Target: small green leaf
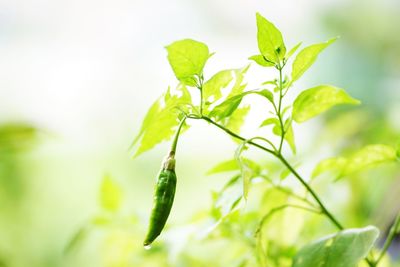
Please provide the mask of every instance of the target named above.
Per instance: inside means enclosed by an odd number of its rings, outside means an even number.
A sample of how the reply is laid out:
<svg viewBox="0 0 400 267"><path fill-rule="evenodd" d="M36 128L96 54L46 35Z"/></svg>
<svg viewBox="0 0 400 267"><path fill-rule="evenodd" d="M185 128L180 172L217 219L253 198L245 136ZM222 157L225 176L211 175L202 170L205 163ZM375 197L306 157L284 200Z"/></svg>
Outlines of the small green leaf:
<svg viewBox="0 0 400 267"><path fill-rule="evenodd" d="M203 88L203 101L205 105L204 109L207 110L210 105L219 100L222 96L222 90L226 89L227 93L228 93L226 99L230 98L234 96L242 93L246 86L246 84L242 84L245 74L250 66L247 66L241 69L230 69L221 71L216 74L210 79L204 83Z"/></svg>
<svg viewBox="0 0 400 267"><path fill-rule="evenodd" d="M237 109L241 102L245 94L246 93L243 93L229 98L220 104L215 107L210 113L209 116L217 118L217 120L220 120L229 116Z"/></svg>
<svg viewBox="0 0 400 267"><path fill-rule="evenodd" d="M342 157L339 157L335 158L331 158L323 160L317 164L312 173L312 178L314 178L327 171L336 173L336 176L340 177L346 164L348 164L348 160L346 158Z"/></svg>
<svg viewBox="0 0 400 267"><path fill-rule="evenodd" d="M246 105L246 106L237 109L233 112L231 116L227 118L227 122L224 123L225 127L236 133L240 133L240 131L242 127L245 122L245 119L247 115L250 110L250 106ZM236 140L238 139L233 139Z"/></svg>
<svg viewBox="0 0 400 267"><path fill-rule="evenodd" d="M134 155L136 157L152 148L156 145L171 138L174 134L175 130L179 123L178 114L178 108L184 105L191 105L191 96L187 89L184 85L179 85L173 94L171 93L170 89L153 104L149 110L143 122L139 133L132 143L131 147L133 147L137 144L139 144Z"/></svg>
<svg viewBox="0 0 400 267"><path fill-rule="evenodd" d="M236 171L240 169L240 167L237 161L238 160L233 159L225 161L224 161L218 164L205 173L208 175L220 173L225 172Z"/></svg>
<svg viewBox="0 0 400 267"><path fill-rule="evenodd" d="M217 118L219 120L231 116L232 113L237 109L241 102L244 96L251 94L257 94L267 98L268 100L273 102L273 96L271 92L270 92L266 89L259 91L254 90L252 91L243 92L239 94L233 96L227 99L220 104L215 107L214 108L210 113L209 116Z"/></svg>
<svg viewBox="0 0 400 267"><path fill-rule="evenodd" d="M261 53L266 59L272 62L277 63L282 59L283 59L286 53L286 47L285 47L281 32L269 21L258 13L256 14L257 26L257 34L258 46Z"/></svg>
<svg viewBox="0 0 400 267"><path fill-rule="evenodd" d="M219 163L209 170L206 174L208 175L226 172L236 171L240 171L240 166L237 160L235 159L230 159L232 160L227 160ZM245 162L253 171L253 173L258 174L260 173L261 169L259 165L255 162L249 158L241 157L241 160Z"/></svg>
<svg viewBox="0 0 400 267"><path fill-rule="evenodd" d="M243 92L247 85L248 84L243 83L243 81L245 77L245 75L250 66L251 65L247 65L247 66L241 69L234 69L233 71L235 78L235 82L228 95L228 98L239 94Z"/></svg>
<svg viewBox="0 0 400 267"><path fill-rule="evenodd" d="M278 82L276 79L271 81L266 81L261 84L263 85L273 85L278 86Z"/></svg>
<svg viewBox="0 0 400 267"><path fill-rule="evenodd" d="M286 127L284 139L289 145L294 155L295 153L296 155L296 148L294 134L292 125L292 121L291 120L287 120L287 121L285 124L285 129Z"/></svg>
<svg viewBox="0 0 400 267"><path fill-rule="evenodd" d="M278 124L279 126L279 120L276 118L269 118L265 120L264 120L259 127L261 128L262 127L270 125L276 125Z"/></svg>
<svg viewBox="0 0 400 267"><path fill-rule="evenodd" d="M290 105L288 107L287 105L284 109L283 107L282 113L282 116L284 116L288 110L293 106Z"/></svg>
<svg viewBox="0 0 400 267"><path fill-rule="evenodd" d="M246 142L243 142L238 148L235 153L235 158L237 161L240 167L241 176L243 183L243 199L247 199L248 194L251 180L254 177L258 176L260 172L260 168L258 164L253 161L244 158L243 159L241 155L244 149L246 149Z"/></svg>
<svg viewBox="0 0 400 267"><path fill-rule="evenodd" d="M250 57L249 56L249 60L253 60L254 61L259 65L264 67L268 67L275 66L275 63L267 60L266 59L263 55L255 55Z"/></svg>
<svg viewBox="0 0 400 267"><path fill-rule="evenodd" d="M273 134L274 134L279 137L280 137L282 133L281 128L279 121L277 121L279 122L275 124L272 130Z"/></svg>
<svg viewBox="0 0 400 267"><path fill-rule="evenodd" d="M242 185L240 179L240 175L235 175L225 184L221 191L213 194L213 209L212 214L219 219L224 217L230 214L235 208L239 203L242 198Z"/></svg>
<svg viewBox="0 0 400 267"><path fill-rule="evenodd" d="M299 123L303 122L323 112L336 105L343 104L351 104L356 105L361 102L351 97L342 89L333 86L327 85L321 85L304 91L295 99L293 106L292 115L294 120Z"/></svg>
<svg viewBox="0 0 400 267"><path fill-rule="evenodd" d="M241 177L243 181L243 198L246 199L247 199L250 185L251 178L253 177L253 172L251 168L243 161L238 160L241 167Z"/></svg>
<svg viewBox="0 0 400 267"><path fill-rule="evenodd" d="M284 168L282 172L281 170L280 177L280 179L283 180L285 179L292 173L290 169L286 168ZM293 165L294 168L298 168L301 164L299 163L297 163ZM294 190L287 188L288 191L291 192Z"/></svg>
<svg viewBox="0 0 400 267"><path fill-rule="evenodd" d="M285 57L287 59L289 59L297 50L300 46L301 46L302 42L300 42L292 48L287 54Z"/></svg>
<svg viewBox="0 0 400 267"><path fill-rule="evenodd" d="M292 73L291 75L292 79L291 83L299 79L310 66L314 63L318 56L320 52L322 52L325 48L331 44L336 41L337 37L332 39L324 43L316 44L309 46L305 48L301 51L299 52L294 61L292 67Z"/></svg>
<svg viewBox="0 0 400 267"><path fill-rule="evenodd" d="M290 170L286 168L286 169L281 172L280 176L280 180L283 180L288 177L291 173L291 172Z"/></svg>
<svg viewBox="0 0 400 267"><path fill-rule="evenodd" d="M296 148L293 130L292 124L292 120L290 118L285 121L284 127L285 129L285 134L284 139L289 145L294 155L295 153L296 155ZM279 138L282 134L282 132L280 122L277 118L269 118L265 120L264 120L259 127L265 127L263 126L273 125L272 131L274 135L278 136Z"/></svg>
<svg viewBox="0 0 400 267"><path fill-rule="evenodd" d="M100 190L100 203L102 208L108 211L115 212L120 208L122 197L122 193L120 187L112 180L110 176L106 175L103 179Z"/></svg>
<svg viewBox="0 0 400 267"><path fill-rule="evenodd" d="M373 226L368 226L368 227L357 229L350 229L344 230L332 235L327 236L304 247L294 256L293 267L309 267L313 266L324 267L356 267L361 260L366 257L379 235L379 230Z"/></svg>
<svg viewBox="0 0 400 267"><path fill-rule="evenodd" d="M203 100L211 103L216 101L221 98L222 94L222 89L226 88L230 83L233 79L233 70L224 70L217 73L213 76L207 81L203 84Z"/></svg>
<svg viewBox="0 0 400 267"><path fill-rule="evenodd" d="M183 84L191 86L196 86L196 76L202 76L204 66L210 55L208 47L203 43L190 39L185 39L183 40L177 41L167 46L166 47L168 54L168 60L178 80L182 82Z"/></svg>
<svg viewBox="0 0 400 267"><path fill-rule="evenodd" d="M161 97L156 101L154 102L148 111L142 123L142 125L139 133L135 138L132 143L131 147L132 147L138 142L145 132L146 130L152 123L157 117L158 113L160 113L161 109L161 105L160 103L163 99L163 97Z"/></svg>
<svg viewBox="0 0 400 267"><path fill-rule="evenodd" d="M270 101L273 105L274 101L273 93L267 89L262 89L261 91L258 91L254 92L264 97L269 100L269 103Z"/></svg>
<svg viewBox="0 0 400 267"><path fill-rule="evenodd" d="M243 180L243 196L246 200L247 198L251 180L259 175L261 171L261 167L254 161L237 154L236 153L235 157L240 167L242 182Z"/></svg>

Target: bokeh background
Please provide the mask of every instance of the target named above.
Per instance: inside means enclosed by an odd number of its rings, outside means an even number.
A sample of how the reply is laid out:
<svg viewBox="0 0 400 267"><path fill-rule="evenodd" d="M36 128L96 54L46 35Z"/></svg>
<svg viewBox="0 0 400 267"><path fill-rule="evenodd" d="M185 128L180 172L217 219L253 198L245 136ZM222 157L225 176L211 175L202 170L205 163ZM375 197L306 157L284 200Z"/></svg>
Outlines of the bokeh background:
<svg viewBox="0 0 400 267"><path fill-rule="evenodd" d="M343 150L371 143L396 144L400 131L400 16L400 2L396 0L276 1L225 1L219 0L187 1L181 0L159 1L122 0L106 1L82 0L1 0L0 5L0 266L14 267L79 266L204 266L226 266L218 253L218 244L206 245L200 232L205 228L192 223L195 216L205 218L212 202L211 192L219 189L227 180L224 175L210 176L204 175L217 161L231 158L236 146L228 137L203 123L194 123L180 140L178 168L178 189L167 232L156 250L144 251L141 245L151 206L154 179L169 144L163 144L133 161L128 149L147 110L155 99L176 82L166 59L165 45L182 38L193 38L206 43L214 54L204 72L209 77L219 69L244 67L248 62L247 58L257 52L255 15L258 11L280 27L289 48L301 41L306 45L336 36L342 37L321 55L316 63L297 87L304 89L320 83L336 84L364 103L361 107L336 109L320 118L295 128L300 159L314 163L319 159L339 153ZM326 198L330 207L351 225L375 224L385 231L399 208L398 196L400 185L399 167L391 165L330 186ZM101 207L101 185L106 174L121 191L121 208L112 216ZM249 83L263 72L253 65L247 76ZM306 174L312 166L305 165L302 171ZM191 236L190 246L185 242Z"/></svg>

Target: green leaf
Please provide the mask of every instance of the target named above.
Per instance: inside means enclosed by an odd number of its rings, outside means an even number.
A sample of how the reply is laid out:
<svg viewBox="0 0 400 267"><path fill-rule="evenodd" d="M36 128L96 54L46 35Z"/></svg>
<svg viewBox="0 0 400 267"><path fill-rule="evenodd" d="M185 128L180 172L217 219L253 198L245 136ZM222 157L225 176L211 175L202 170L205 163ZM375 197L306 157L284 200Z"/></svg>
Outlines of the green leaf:
<svg viewBox="0 0 400 267"><path fill-rule="evenodd" d="M284 109L283 107L282 113L282 116L284 116L288 110L293 106L290 105L288 107L287 105Z"/></svg>
<svg viewBox="0 0 400 267"><path fill-rule="evenodd" d="M332 235L323 238L302 248L296 255L293 262L293 267L309 267L313 266L324 267L356 267L361 260L366 257L368 253L377 239L380 231L375 227L369 225L368 227L357 229L350 229L344 230Z"/></svg>
<svg viewBox="0 0 400 267"><path fill-rule="evenodd" d="M292 173L290 169L286 168L284 168L282 172L280 174L280 179L283 180L285 179ZM298 168L301 164L299 163L297 163L293 165L294 168ZM288 189L290 193L291 192L293 191L292 189Z"/></svg>
<svg viewBox="0 0 400 267"><path fill-rule="evenodd" d="M192 86L196 86L196 76L202 76L204 66L210 55L208 47L203 43L190 39L185 39L183 40L177 41L167 46L166 47L168 54L168 60L174 72L177 79L186 85Z"/></svg>
<svg viewBox="0 0 400 267"><path fill-rule="evenodd" d="M171 93L170 89L153 104L149 110L142 124L140 132L134 140L131 146L132 147L138 144L140 145L136 150L134 157L136 157L152 148L156 145L171 138L172 138L179 123L178 114L178 108L184 105L191 104L191 96L187 89L184 85L179 85L173 94Z"/></svg>
<svg viewBox="0 0 400 267"><path fill-rule="evenodd" d="M225 172L236 171L240 169L240 167L237 161L238 160L232 159L230 160L224 161L216 165L208 171L207 172L206 174L208 175L220 173Z"/></svg>
<svg viewBox="0 0 400 267"><path fill-rule="evenodd" d="M366 169L383 163L392 162L396 160L396 151L393 147L385 145L379 144L369 145L363 148L355 153L348 159L348 163L344 170L344 175L346 175Z"/></svg>
<svg viewBox="0 0 400 267"><path fill-rule="evenodd" d="M255 91L257 90L243 92L239 94L233 96L227 99L220 104L215 107L214 108L210 113L209 116L217 118L219 120L231 116L233 112L237 109L241 102L244 96L251 94L255 94L260 95L266 98L271 102L273 103L273 95L269 90L265 89L264 89L260 91Z"/></svg>
<svg viewBox="0 0 400 267"><path fill-rule="evenodd" d="M286 168L286 169L283 170L280 175L280 180L283 180L287 178L291 173L291 172L290 170Z"/></svg>
<svg viewBox="0 0 400 267"><path fill-rule="evenodd" d="M122 197L122 193L120 187L112 180L110 176L106 175L103 179L100 190L100 203L102 208L108 211L115 212L120 208L121 204Z"/></svg>
<svg viewBox="0 0 400 267"><path fill-rule="evenodd" d="M238 159L230 159L232 160L227 160L219 163L209 170L206 174L208 175L226 172L237 171L241 170L240 169L240 165L237 160ZM257 163L250 159L249 158L241 157L241 160L247 164L253 171L253 173L258 175L261 171L260 167Z"/></svg>
<svg viewBox="0 0 400 267"><path fill-rule="evenodd" d="M270 101L273 105L274 101L273 93L267 89L263 89L260 91L255 91L255 93L264 97L268 100Z"/></svg>
<svg viewBox="0 0 400 267"><path fill-rule="evenodd" d="M250 110L250 106L247 105L247 106L240 108L236 109L232 114L231 116L227 118L227 122L224 123L225 127L232 131L239 134L242 127L245 122L245 119L247 115Z"/></svg>
<svg viewBox="0 0 400 267"><path fill-rule="evenodd" d="M360 104L360 101L355 99L351 97L342 89L333 86L327 85L321 85L304 91L295 99L293 106L292 115L294 120L299 123L303 122L323 112L336 105L343 104L351 104L355 105Z"/></svg>
<svg viewBox="0 0 400 267"><path fill-rule="evenodd" d="M242 186L239 175L235 175L225 184L221 191L213 194L213 209L212 214L219 219L224 217L230 214L235 208L239 203L242 198Z"/></svg>
<svg viewBox="0 0 400 267"><path fill-rule="evenodd" d="M240 167L241 176L243 183L243 198L246 199L248 195L251 179L258 176L260 172L260 168L258 164L253 161L243 158L241 156L242 151L246 148L246 142L243 142L238 148L236 151L235 155L235 159L236 159Z"/></svg>
<svg viewBox="0 0 400 267"><path fill-rule="evenodd" d="M210 79L204 83L203 88L203 98L205 105L205 110L207 110L210 105L219 100L222 96L222 90L226 89L227 93L227 99L242 93L246 86L246 84L242 84L244 78L244 74L248 71L249 65L241 69L233 69L225 70L221 71L216 74Z"/></svg>
<svg viewBox="0 0 400 267"><path fill-rule="evenodd" d="M249 165L245 162L239 159L239 161L238 159L241 169L241 176L243 183L243 198L246 199L247 199L250 185L251 178L253 177L253 172Z"/></svg>
<svg viewBox="0 0 400 267"><path fill-rule="evenodd" d="M271 81L266 81L261 84L263 85L273 85L278 86L278 82L277 79L275 79Z"/></svg>
<svg viewBox="0 0 400 267"><path fill-rule="evenodd" d="M215 107L210 113L209 115L210 117L214 117L218 120L220 120L229 116L237 109L246 93L243 93L229 98L220 104Z"/></svg>
<svg viewBox="0 0 400 267"><path fill-rule="evenodd" d="M312 178L314 178L327 171L336 173L336 176L340 176L342 174L344 167L348 164L348 160L346 158L342 157L337 157L335 158L331 158L323 160L317 164L312 173Z"/></svg>
<svg viewBox="0 0 400 267"><path fill-rule="evenodd" d="M284 140L288 143L294 155L295 153L296 155L296 148L293 130L291 120L289 119L284 123L285 133ZM276 136L280 137L282 134L281 126L279 120L276 120L273 128L272 131Z"/></svg>
<svg viewBox="0 0 400 267"><path fill-rule="evenodd" d="M373 145L369 145L359 150L347 157L342 157L332 158L326 159L320 162L315 168L312 174L312 177L315 177L323 173L328 171L336 173L337 178L353 174L357 172L366 170L371 168L380 164L396 161L396 151L393 147L381 144L375 144Z"/></svg>
<svg viewBox="0 0 400 267"><path fill-rule="evenodd" d="M249 56L249 60L253 60L254 61L259 65L264 67L268 67L275 66L275 63L267 60L266 59L263 55L255 55L250 57Z"/></svg>
<svg viewBox="0 0 400 267"><path fill-rule="evenodd" d="M294 155L295 153L296 155L296 148L294 135L293 131L292 122L291 120L287 120L287 121L285 124L286 131L285 134L284 139L289 145Z"/></svg>
<svg viewBox="0 0 400 267"><path fill-rule="evenodd" d="M279 126L279 120L276 118L269 118L265 120L264 120L259 127L261 128L262 127L270 125L276 125L278 124Z"/></svg>
<svg viewBox="0 0 400 267"><path fill-rule="evenodd" d="M291 149L294 154L296 153L296 148L293 130L292 124L292 120L291 119L287 119L284 125L285 130L285 134L284 139L289 145ZM265 120L264 120L259 127L265 127L263 126L273 125L272 131L274 135L280 137L282 133L281 128L280 121L276 118L269 118Z"/></svg>
<svg viewBox="0 0 400 267"><path fill-rule="evenodd" d="M297 50L300 46L301 46L302 42L300 42L292 48L287 54L285 57L287 59L289 59Z"/></svg>
<svg viewBox="0 0 400 267"><path fill-rule="evenodd" d="M256 14L257 26L257 34L258 46L261 53L266 59L272 62L277 63L282 59L283 59L286 53L286 47L285 47L281 32L269 21L258 13Z"/></svg>
<svg viewBox="0 0 400 267"><path fill-rule="evenodd" d="M318 56L320 52L322 52L325 48L331 44L336 41L337 38L333 38L324 43L316 44L309 46L305 48L301 51L299 52L294 61L292 67L292 73L291 75L292 79L291 83L299 79L310 66L314 63Z"/></svg>
<svg viewBox="0 0 400 267"><path fill-rule="evenodd" d="M203 100L207 102L211 103L216 101L222 97L222 89L226 88L231 82L234 78L233 73L234 70L224 70L217 73L213 76L207 81L203 84Z"/></svg>
<svg viewBox="0 0 400 267"><path fill-rule="evenodd" d="M247 65L247 66L241 69L234 69L233 71L235 78L235 82L228 95L228 98L239 94L243 92L247 85L248 84L243 83L244 78L246 73L250 66L251 65Z"/></svg>

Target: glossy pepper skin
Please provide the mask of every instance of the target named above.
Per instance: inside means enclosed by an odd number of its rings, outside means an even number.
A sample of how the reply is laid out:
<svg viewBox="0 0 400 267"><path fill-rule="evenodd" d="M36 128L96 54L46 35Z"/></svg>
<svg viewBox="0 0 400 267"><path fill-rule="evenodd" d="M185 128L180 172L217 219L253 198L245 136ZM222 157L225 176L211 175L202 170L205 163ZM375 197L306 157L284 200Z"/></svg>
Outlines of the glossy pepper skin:
<svg viewBox="0 0 400 267"><path fill-rule="evenodd" d="M158 177L154 192L154 200L153 207L151 213L148 231L143 245L148 246L159 236L165 225L173 204L176 187L177 180L175 172L175 164L174 153L170 153L163 163L163 165Z"/></svg>

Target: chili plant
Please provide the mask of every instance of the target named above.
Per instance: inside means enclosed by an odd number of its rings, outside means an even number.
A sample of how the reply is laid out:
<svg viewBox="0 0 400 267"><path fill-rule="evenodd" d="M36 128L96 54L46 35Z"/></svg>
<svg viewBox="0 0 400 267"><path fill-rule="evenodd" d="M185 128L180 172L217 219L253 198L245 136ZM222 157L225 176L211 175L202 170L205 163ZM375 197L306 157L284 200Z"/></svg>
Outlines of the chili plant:
<svg viewBox="0 0 400 267"><path fill-rule="evenodd" d="M344 90L333 85L323 84L299 92L295 84L312 65L322 51L335 42L337 38L308 46L299 51L301 43L288 50L281 33L275 25L259 14L256 14L258 47L260 53L248 58L261 67L275 70L276 76L263 82L258 89L248 89L244 79L249 66L237 69L224 69L209 77L204 77L203 70L209 58L213 55L205 43L189 39L179 40L167 46L168 60L179 83L175 89L169 88L150 108L144 120L139 133L133 142L134 156L142 154L161 142L173 139L155 189L154 206L150 220L150 229L144 245L148 247L161 232L165 224L173 202L176 182L175 167L176 148L181 131L190 127L190 120L202 120L238 141L239 145L232 160L222 162L209 171L215 173L239 170L238 174L231 178L221 191L226 192L234 184L241 183L240 195L231 197L231 202L227 209L217 211L216 215L221 221L240 208L239 203L246 203L252 184L259 178L266 180L276 189L290 196L283 205L274 208L258 218L258 226L253 229L255 233L253 243L255 248L257 261L260 266L270 266L266 260L271 250L264 242L269 238L264 226L273 215L289 208L322 215L339 231L308 244L301 248L295 248L290 264L296 267L325 266L346 267L355 266L363 261L371 267L379 265L396 234L400 231L398 216L395 221L382 248L374 247L380 231L374 226L348 229L326 205L313 187L311 181L323 173L329 173L338 179L385 162L395 161L399 155L396 149L388 145L380 144L370 144L348 156L342 156L326 159L317 164L312 174L312 179L305 179L298 171L296 165L290 162L291 153L296 154L294 123L303 123L337 105L359 105L360 101L352 97ZM251 95L263 99L271 110L259 128L270 127L275 139L268 135L243 137L239 131L245 121L251 106L245 105L243 99ZM277 178L266 175L261 165L243 156L243 152L250 147L257 148L276 159L284 169L281 173L276 173ZM306 195L298 194L288 186L275 182L284 179L290 174L305 189ZM288 93L298 94L292 104L287 99Z"/></svg>

